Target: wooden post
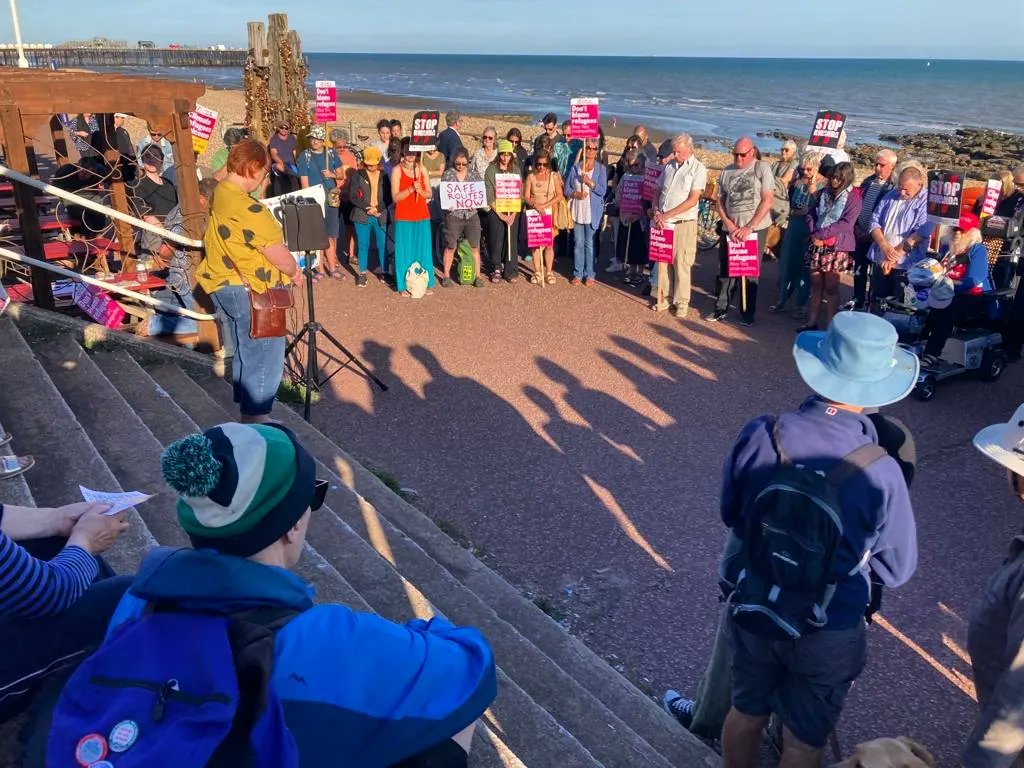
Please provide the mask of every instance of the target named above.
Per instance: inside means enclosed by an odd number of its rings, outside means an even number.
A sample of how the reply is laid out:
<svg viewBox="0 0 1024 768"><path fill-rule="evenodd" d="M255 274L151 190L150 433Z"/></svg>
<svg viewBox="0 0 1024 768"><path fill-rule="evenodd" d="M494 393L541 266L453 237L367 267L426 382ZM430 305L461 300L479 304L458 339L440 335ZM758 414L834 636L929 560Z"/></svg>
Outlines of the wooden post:
<svg viewBox="0 0 1024 768"><path fill-rule="evenodd" d="M271 120L275 122L285 119L290 121L291 117L287 113L288 99L287 95L286 74L282 58L282 48L287 38L287 16L283 14L270 14L268 21L268 31L267 40L269 52L269 75L268 106Z"/></svg>
<svg viewBox="0 0 1024 768"><path fill-rule="evenodd" d="M117 146L116 132L113 121L113 113L100 114L100 128L104 150L103 155L109 165L115 169L111 177L111 204L114 209L124 213L130 213L128 204L126 188L121 171L121 156ZM134 270L135 239L134 230L130 224L114 219L113 224L122 257L122 271Z"/></svg>
<svg viewBox="0 0 1024 768"><path fill-rule="evenodd" d="M44 261L45 257L34 188L15 182L13 187L17 210L22 229L22 239L25 255ZM0 108L0 123L5 139L5 155L8 166L14 170L26 175L30 175L28 152L30 148L26 143L21 112L16 104L2 104ZM31 282L36 305L49 310L54 309L54 300L48 271L37 267L31 267Z"/></svg>

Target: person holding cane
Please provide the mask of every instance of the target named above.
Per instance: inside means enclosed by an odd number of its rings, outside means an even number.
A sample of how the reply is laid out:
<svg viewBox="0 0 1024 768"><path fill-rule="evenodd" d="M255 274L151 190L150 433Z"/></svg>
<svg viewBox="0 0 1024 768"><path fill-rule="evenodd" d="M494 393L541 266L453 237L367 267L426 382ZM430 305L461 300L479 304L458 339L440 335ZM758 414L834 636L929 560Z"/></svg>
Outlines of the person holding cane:
<svg viewBox="0 0 1024 768"><path fill-rule="evenodd" d="M510 284L518 281L518 252L517 245L513 238L517 238L519 213L513 212L499 212L495 209L496 199L496 175L501 174L511 174L520 175L521 171L515 155L515 147L511 141L504 139L497 142L497 158L487 167L484 178L489 209L487 213L488 241L491 246L488 253L491 281L495 283L503 278Z"/></svg>

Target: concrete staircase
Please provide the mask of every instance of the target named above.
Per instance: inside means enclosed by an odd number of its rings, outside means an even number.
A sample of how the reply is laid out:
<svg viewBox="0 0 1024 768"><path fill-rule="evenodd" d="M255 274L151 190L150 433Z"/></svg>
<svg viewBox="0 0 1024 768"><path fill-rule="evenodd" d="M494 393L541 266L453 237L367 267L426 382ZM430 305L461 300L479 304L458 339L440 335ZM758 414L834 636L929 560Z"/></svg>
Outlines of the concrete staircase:
<svg viewBox="0 0 1024 768"><path fill-rule="evenodd" d="M469 764L480 768L530 766L538 768L717 766L720 758L680 727L652 701L500 577L438 529L430 519L393 492L344 451L282 404L274 412L317 458L319 476L331 482L325 506L311 518L306 549L297 570L315 586L319 601L342 603L398 621L441 614L455 623L478 626L492 644L499 667L499 695L479 727ZM105 490L142 490L159 495L132 513L134 525L108 558L117 570L131 573L149 546L188 544L175 519L173 496L160 479L159 457L163 447L179 437L234 418L230 386L195 355L161 351L158 345L108 340L89 353L80 345L85 327L34 309L18 308L16 320L0 318L0 424L14 435L13 452L34 455L38 464L21 479L0 482L0 499L58 504L79 498L78 484Z"/></svg>

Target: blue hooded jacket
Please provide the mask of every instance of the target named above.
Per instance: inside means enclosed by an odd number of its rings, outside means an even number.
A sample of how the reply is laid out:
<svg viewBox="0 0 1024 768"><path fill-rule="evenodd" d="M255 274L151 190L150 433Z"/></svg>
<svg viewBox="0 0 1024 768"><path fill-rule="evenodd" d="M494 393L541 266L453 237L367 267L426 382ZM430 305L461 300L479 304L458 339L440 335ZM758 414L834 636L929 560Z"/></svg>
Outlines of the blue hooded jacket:
<svg viewBox="0 0 1024 768"><path fill-rule="evenodd" d="M401 626L374 615L356 612L343 605L313 605L313 589L290 571L207 550L160 548L150 553L111 620L110 629L141 614L148 601L172 601L181 607L206 612L233 612L260 607L287 607L302 612L281 629L276 637L274 666L270 685L282 702L286 723L298 746L301 766L357 765L363 768L384 768L441 743L473 723L497 696L493 655L485 639L476 629L455 627L443 619L413 620Z"/></svg>

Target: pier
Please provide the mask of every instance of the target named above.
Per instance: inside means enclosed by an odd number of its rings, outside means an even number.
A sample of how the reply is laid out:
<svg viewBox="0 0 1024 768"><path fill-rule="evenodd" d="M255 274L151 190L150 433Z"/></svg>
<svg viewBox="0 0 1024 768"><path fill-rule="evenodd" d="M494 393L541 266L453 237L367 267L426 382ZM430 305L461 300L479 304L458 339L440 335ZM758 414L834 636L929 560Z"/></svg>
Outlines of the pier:
<svg viewBox="0 0 1024 768"><path fill-rule="evenodd" d="M26 48L24 53L32 68L54 68L127 67L230 67L241 68L245 63L247 50L226 50L171 48L76 48L54 47L50 48ZM18 51L13 48L0 49L0 67L18 67Z"/></svg>

